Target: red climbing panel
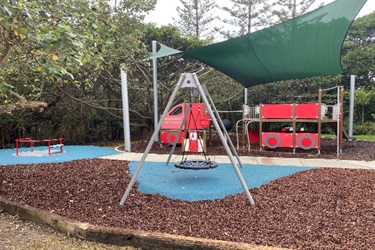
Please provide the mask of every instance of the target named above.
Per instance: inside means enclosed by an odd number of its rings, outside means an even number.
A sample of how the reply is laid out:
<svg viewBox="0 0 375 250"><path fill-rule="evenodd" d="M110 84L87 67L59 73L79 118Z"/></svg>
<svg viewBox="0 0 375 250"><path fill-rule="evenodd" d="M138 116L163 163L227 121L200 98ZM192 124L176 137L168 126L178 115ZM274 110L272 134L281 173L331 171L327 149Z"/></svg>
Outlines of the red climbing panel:
<svg viewBox="0 0 375 250"><path fill-rule="evenodd" d="M318 118L318 114L319 108L318 103L310 103L308 104L296 104L296 118L299 119L316 119Z"/></svg>
<svg viewBox="0 0 375 250"><path fill-rule="evenodd" d="M268 119L268 118L272 119L289 118L293 118L293 104L263 104L262 107L262 118L264 119Z"/></svg>

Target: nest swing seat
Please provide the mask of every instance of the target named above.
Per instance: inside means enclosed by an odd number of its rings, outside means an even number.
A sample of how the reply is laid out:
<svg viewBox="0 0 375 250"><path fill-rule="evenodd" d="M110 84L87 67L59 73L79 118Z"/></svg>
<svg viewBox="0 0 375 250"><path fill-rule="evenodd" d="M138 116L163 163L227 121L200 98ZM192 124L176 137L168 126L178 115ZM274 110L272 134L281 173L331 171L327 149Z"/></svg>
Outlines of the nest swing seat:
<svg viewBox="0 0 375 250"><path fill-rule="evenodd" d="M179 161L174 164L175 167L177 168L189 170L206 170L216 168L218 165L218 163L214 161L208 160L190 160L184 159L186 160Z"/></svg>

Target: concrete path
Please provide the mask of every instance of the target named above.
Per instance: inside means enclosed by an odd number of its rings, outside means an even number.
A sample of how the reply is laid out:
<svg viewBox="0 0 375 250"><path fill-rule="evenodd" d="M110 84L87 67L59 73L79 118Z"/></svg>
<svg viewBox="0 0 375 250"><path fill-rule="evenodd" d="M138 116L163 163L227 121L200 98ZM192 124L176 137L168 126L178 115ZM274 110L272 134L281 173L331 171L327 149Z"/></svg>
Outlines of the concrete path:
<svg viewBox="0 0 375 250"><path fill-rule="evenodd" d="M347 160L325 159L314 159L292 158L273 158L261 157L245 156L241 156L240 159L243 164L260 164L269 165L292 166L317 167L342 168L369 169L375 169L375 161L357 161ZM116 155L101 157L107 159L126 160L133 161L140 161L143 154L139 153L125 152L125 153ZM169 155L165 154L149 154L146 159L146 161L153 162L166 162ZM219 163L230 163L228 156L210 156L210 159ZM182 161L182 156L180 155L172 155L171 162ZM191 159L204 159L204 155L189 155L188 158Z"/></svg>

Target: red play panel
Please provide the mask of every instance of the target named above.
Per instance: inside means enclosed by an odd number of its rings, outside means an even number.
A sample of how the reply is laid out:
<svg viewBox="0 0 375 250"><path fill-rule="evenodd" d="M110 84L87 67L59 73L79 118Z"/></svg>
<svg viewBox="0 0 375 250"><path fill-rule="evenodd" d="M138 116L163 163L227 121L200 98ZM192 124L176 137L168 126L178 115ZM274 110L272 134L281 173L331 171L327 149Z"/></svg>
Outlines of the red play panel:
<svg viewBox="0 0 375 250"><path fill-rule="evenodd" d="M318 107L318 103L313 103L309 104L296 104L296 118L301 119L317 119L318 117L318 111L319 111Z"/></svg>
<svg viewBox="0 0 375 250"><path fill-rule="evenodd" d="M174 144L173 143L175 142L178 132L179 131L162 131L161 136L162 143ZM182 138L184 134L183 131L180 135L178 142L180 145L182 142Z"/></svg>
<svg viewBox="0 0 375 250"><path fill-rule="evenodd" d="M262 110L262 118L266 119L289 118L293 118L293 104L263 104L262 106L261 104Z"/></svg>
<svg viewBox="0 0 375 250"><path fill-rule="evenodd" d="M306 150L314 148L318 148L318 134L312 133L297 133L296 136L296 147L302 148Z"/></svg>
<svg viewBox="0 0 375 250"><path fill-rule="evenodd" d="M259 131L257 130L249 130L248 132L249 140L251 144L256 143L258 144L259 142Z"/></svg>
<svg viewBox="0 0 375 250"><path fill-rule="evenodd" d="M262 146L265 147L272 148L285 147L289 147L287 148L293 147L293 133L289 133L269 132L263 132L262 135Z"/></svg>

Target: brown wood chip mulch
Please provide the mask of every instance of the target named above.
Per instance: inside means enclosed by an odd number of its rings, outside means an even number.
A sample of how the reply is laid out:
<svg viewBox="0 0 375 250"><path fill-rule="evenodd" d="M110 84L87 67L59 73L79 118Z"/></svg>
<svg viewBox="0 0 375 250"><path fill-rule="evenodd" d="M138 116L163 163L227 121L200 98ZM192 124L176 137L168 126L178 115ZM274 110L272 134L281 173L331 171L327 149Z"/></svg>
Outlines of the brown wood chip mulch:
<svg viewBox="0 0 375 250"><path fill-rule="evenodd" d="M279 179L255 189L250 190L256 203L252 207L244 194L232 195L220 200L192 202L169 199L159 195L150 195L138 193L135 184L125 205L120 207L119 202L130 180L127 162L101 159L80 160L64 163L5 166L0 168L0 196L12 200L64 216L72 219L99 225L121 227L152 232L161 232L196 237L283 247L298 249L374 249L375 243L375 170L341 169L322 168L298 173L291 176Z"/></svg>

